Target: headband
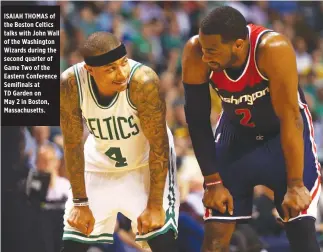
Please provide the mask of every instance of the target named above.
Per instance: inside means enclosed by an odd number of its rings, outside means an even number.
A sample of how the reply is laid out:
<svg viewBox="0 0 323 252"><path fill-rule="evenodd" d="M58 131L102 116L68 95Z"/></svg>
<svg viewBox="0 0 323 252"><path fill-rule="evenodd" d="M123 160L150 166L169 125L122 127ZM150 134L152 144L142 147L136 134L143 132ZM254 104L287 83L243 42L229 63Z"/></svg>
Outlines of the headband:
<svg viewBox="0 0 323 252"><path fill-rule="evenodd" d="M117 60L125 56L126 56L127 52L125 47L124 44L121 44L121 45L114 49L109 51L109 52L99 55L95 56L89 56L84 58L85 63L90 66L94 67L103 66L112 63Z"/></svg>

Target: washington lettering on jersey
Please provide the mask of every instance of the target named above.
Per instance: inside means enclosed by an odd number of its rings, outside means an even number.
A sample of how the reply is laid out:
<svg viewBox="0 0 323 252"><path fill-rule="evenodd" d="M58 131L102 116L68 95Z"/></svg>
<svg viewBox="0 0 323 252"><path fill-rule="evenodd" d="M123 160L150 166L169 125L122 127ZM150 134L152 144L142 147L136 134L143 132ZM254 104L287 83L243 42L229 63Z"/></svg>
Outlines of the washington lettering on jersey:
<svg viewBox="0 0 323 252"><path fill-rule="evenodd" d="M280 129L280 121L276 114L272 104L269 86L269 80L259 71L257 64L257 48L261 41L262 36L273 31L264 27L251 24L247 25L250 45L248 56L244 65L241 67L239 76L232 77L226 70L218 72L211 72L210 77L210 83L215 90L222 101L223 114L235 127L239 127L245 129L249 129L255 132L278 132ZM303 93L300 87L298 97L301 110L303 107L302 103L306 103Z"/></svg>
<svg viewBox="0 0 323 252"><path fill-rule="evenodd" d="M273 31L263 27L251 24L247 25L250 45L245 64L239 70L240 73L234 76L225 70L218 72L211 72L210 77L210 82L222 101L223 109L223 115L236 127L256 132L266 132L279 130L280 124L279 120L273 108L271 101L269 85L269 80L259 71L256 60L257 58L257 48L261 41L262 36L265 34Z"/></svg>
<svg viewBox="0 0 323 252"><path fill-rule="evenodd" d="M246 103L249 105L253 105L256 100L264 96L269 93L269 87L267 87L264 89L259 91L253 92L255 93L240 95L242 96L234 95L232 93L231 97L225 97L218 92L217 92L222 101L224 102L233 104L238 105L241 103ZM217 88L216 91L218 91Z"/></svg>
<svg viewBox="0 0 323 252"><path fill-rule="evenodd" d="M127 118L125 117L119 117L113 116L105 118L84 118L87 124L89 130L93 136L102 140L114 140L127 139L133 136L136 136L140 131L138 125L134 121L133 114Z"/></svg>

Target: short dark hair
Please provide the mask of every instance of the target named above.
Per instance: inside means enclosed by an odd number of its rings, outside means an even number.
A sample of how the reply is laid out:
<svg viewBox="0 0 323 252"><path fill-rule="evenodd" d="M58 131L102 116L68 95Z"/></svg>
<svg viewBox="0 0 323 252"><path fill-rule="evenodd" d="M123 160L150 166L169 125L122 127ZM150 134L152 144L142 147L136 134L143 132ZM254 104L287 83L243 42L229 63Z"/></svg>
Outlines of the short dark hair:
<svg viewBox="0 0 323 252"><path fill-rule="evenodd" d="M82 56L84 57L95 56L109 52L109 51L114 49L119 46L120 42L119 40L114 34L107 32L99 31L101 32L96 32L90 35L85 41L81 47L80 51Z"/></svg>
<svg viewBox="0 0 323 252"><path fill-rule="evenodd" d="M239 39L246 39L248 31L247 28L247 24L246 20L242 14L237 10L229 6L222 6L212 10L202 21L200 27L202 33L206 35L220 35L224 43L232 41Z"/></svg>

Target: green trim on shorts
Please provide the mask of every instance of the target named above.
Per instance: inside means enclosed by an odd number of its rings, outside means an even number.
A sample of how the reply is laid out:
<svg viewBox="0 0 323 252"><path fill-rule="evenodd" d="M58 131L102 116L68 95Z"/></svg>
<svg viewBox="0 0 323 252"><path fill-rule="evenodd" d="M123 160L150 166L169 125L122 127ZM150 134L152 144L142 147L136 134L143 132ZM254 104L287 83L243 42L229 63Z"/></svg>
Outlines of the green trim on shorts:
<svg viewBox="0 0 323 252"><path fill-rule="evenodd" d="M178 231L175 223L173 223L173 220L169 220L162 228L156 231L151 232L144 235L136 235L136 241L146 241L154 238L159 235L165 234L166 233L170 230L173 230L176 238L178 237Z"/></svg>
<svg viewBox="0 0 323 252"><path fill-rule="evenodd" d="M144 235L136 235L136 241L143 241L151 239L159 235L164 234L170 230L172 229L174 231L175 237L176 239L178 235L178 230L175 213L175 203L176 199L175 190L175 161L173 157L174 157L173 148L171 148L169 166L169 192L167 198L169 202L168 204L168 208L166 212L166 224L161 228L155 231L148 233Z"/></svg>
<svg viewBox="0 0 323 252"><path fill-rule="evenodd" d="M63 240L70 240L88 244L95 243L108 243L112 244L114 240L113 238L113 234L104 233L99 235L93 235L87 236L82 233L73 231L64 231L63 236ZM105 239L97 239L99 238L107 238ZM69 236L72 235L73 235L73 237Z"/></svg>
<svg viewBox="0 0 323 252"><path fill-rule="evenodd" d="M175 203L176 199L175 190L175 178L174 173L175 175L175 169L174 164L176 161L177 160L173 160L173 151L175 151L171 148L170 158L169 165L169 187L168 189L169 193L167 197L169 206L166 212L166 220L171 219L173 219L174 223L176 223L175 216Z"/></svg>
<svg viewBox="0 0 323 252"><path fill-rule="evenodd" d="M109 244L113 244L114 242L114 240L99 240L87 241L75 238L73 238L67 237L69 238L63 237L63 240L68 240L82 243L89 244L105 243Z"/></svg>
<svg viewBox="0 0 323 252"><path fill-rule="evenodd" d="M83 233L72 231L64 231L64 234L71 234L87 238L97 238L105 236L109 237L113 237L113 234L105 233L98 235L92 235L88 236L83 234Z"/></svg>

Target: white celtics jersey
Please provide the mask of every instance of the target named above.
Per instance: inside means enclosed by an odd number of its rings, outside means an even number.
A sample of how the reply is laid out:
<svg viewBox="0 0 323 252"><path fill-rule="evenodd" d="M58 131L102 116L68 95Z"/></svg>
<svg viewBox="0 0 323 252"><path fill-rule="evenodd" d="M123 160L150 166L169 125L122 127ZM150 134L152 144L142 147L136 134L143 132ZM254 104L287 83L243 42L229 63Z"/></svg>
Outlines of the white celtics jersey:
<svg viewBox="0 0 323 252"><path fill-rule="evenodd" d="M79 93L79 99L83 117L90 133L84 145L85 171L112 172L136 169L144 166L148 166L149 158L149 143L142 131L136 108L131 102L129 98L129 89L118 93L108 106L104 106L98 102L96 95L92 86L96 84L91 81L90 75L84 67L84 61L73 66L77 81ZM130 68L131 68L129 80L130 81L134 73L142 64L129 59ZM172 137L169 133L169 138L172 142Z"/></svg>

